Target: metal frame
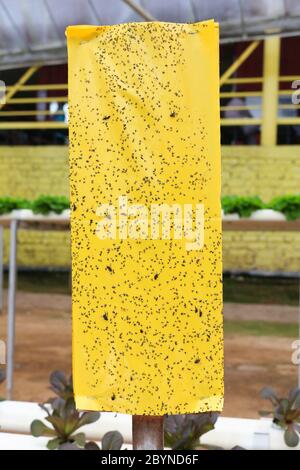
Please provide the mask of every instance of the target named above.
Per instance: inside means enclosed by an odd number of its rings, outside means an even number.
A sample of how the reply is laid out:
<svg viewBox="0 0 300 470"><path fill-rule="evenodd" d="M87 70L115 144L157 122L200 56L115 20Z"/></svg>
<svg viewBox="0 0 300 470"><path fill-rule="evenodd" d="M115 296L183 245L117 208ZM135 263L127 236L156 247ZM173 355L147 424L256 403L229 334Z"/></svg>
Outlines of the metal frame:
<svg viewBox="0 0 300 470"><path fill-rule="evenodd" d="M6 374L6 393L7 399L13 399L14 372L14 361L15 339L15 323L16 301L17 279L17 257L18 235L18 229L21 228L37 230L52 230L57 231L65 230L69 231L70 224L69 220L59 219L46 219L41 217L41 219L37 219L25 221L18 219L6 219L0 220L1 231L5 227L9 227L10 231L9 265L8 299L7 314L7 351ZM3 270L3 263L0 264L0 269ZM1 295L3 286L0 283Z"/></svg>
<svg viewBox="0 0 300 470"><path fill-rule="evenodd" d="M263 71L264 77L263 86L262 117L261 142L264 146L269 146L276 145L277 137L278 111L278 97L279 85L280 63L280 50L281 42L280 38L277 36L264 40L264 58Z"/></svg>
<svg viewBox="0 0 300 470"><path fill-rule="evenodd" d="M258 77L232 78L232 74L245 62L256 49L261 41L253 41L223 74L220 79L220 86L228 85L249 84L262 84L262 91L228 91L220 93L220 98L243 98L249 96L258 97L262 97L262 106L243 105L239 106L221 106L221 111L230 110L246 110L261 109L262 113L261 118L221 118L221 126L261 125L261 146L275 146L277 138L277 129L278 125L300 125L300 117L291 117L283 118L278 116L278 109L299 109L300 105L288 104L279 105L279 96L288 96L293 94L295 90L280 90L279 87L280 82L291 82L300 77L294 76L286 76L280 77L280 61L281 37L278 35L268 37L264 41L263 66L263 77Z"/></svg>
<svg viewBox="0 0 300 470"><path fill-rule="evenodd" d="M247 59L252 53L256 50L260 43L260 41L253 41L233 63L223 74L220 79L220 87L222 87L231 76Z"/></svg>
<svg viewBox="0 0 300 470"><path fill-rule="evenodd" d="M56 116L65 114L60 110L53 113L48 110L42 111L37 109L33 110L17 110L3 111L3 108L7 105L34 104L41 103L50 103L54 101L62 103L67 103L68 99L67 95L65 96L43 97L26 97L16 98L15 95L19 92L28 92L44 90L47 91L55 91L68 90L68 85L63 83L57 84L48 84L42 85L36 84L30 85L26 84L27 82L32 76L41 66L40 65L36 65L29 68L25 72L14 85L5 87L7 92L5 99L5 103L0 104L0 117L45 116ZM60 121L0 121L0 130L31 129L64 129L68 128L68 124Z"/></svg>
<svg viewBox="0 0 300 470"><path fill-rule="evenodd" d="M278 109L299 109L300 105L286 104L279 104L278 96L288 96L293 94L295 90L279 90L279 83L292 82L300 77L294 76L279 76L280 46L280 36L273 35L265 39L264 43L263 66L263 77L249 77L237 78L233 76L242 64L249 58L262 41L254 41L243 51L220 77L220 99L230 98L261 97L262 105L221 106L221 111L230 110L241 111L262 110L261 118L221 118L221 126L239 126L250 125L261 126L261 145L266 146L276 145L277 125L300 125L300 117L278 117ZM26 84L30 77L39 69L40 65L36 65L29 68L14 85L7 87L6 103L0 106L0 119L5 117L46 116L64 115L61 109L52 114L49 110L20 110L16 109L7 111L3 109L6 104L13 105L58 102L67 103L67 96L39 97L14 97L19 92L65 90L67 93L68 84L61 83L57 84L31 85ZM0 120L0 130L25 129L68 129L68 124L64 122L47 120L41 121L10 121ZM234 86L241 84L258 84L262 86L261 91L222 91L222 87L228 85ZM135 2L123 0L135 9ZM150 20L149 13L146 13L145 19Z"/></svg>
<svg viewBox="0 0 300 470"><path fill-rule="evenodd" d="M26 70L26 71L20 78L16 83L14 86L10 87L8 92L6 95L6 103L4 103L0 104L0 109L6 105L4 104L6 104L10 103L13 96L19 91L23 84L27 82L30 77L34 74L37 69L38 71L39 66L33 66Z"/></svg>

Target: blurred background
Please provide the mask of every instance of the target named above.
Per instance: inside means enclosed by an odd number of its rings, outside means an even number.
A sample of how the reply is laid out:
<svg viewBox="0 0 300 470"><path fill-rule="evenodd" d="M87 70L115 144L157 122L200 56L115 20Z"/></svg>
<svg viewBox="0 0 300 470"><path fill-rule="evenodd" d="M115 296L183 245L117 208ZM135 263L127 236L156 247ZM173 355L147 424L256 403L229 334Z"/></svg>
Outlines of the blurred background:
<svg viewBox="0 0 300 470"><path fill-rule="evenodd" d="M40 196L69 196L68 171L68 146L67 61L65 35L65 26L75 24L112 24L133 21L147 21L194 22L212 18L220 22L220 90L222 157L222 192L225 212L223 241L225 342L225 416L258 417L258 410L264 405L259 396L262 386L271 385L284 395L298 382L298 366L292 362L292 344L298 337L299 326L300 208L300 118L296 92L300 78L300 2L295 0L163 0L126 1L84 0L0 0L0 78L6 86L6 98L0 105L0 200L5 197L34 200ZM16 330L13 399L29 401L41 401L48 397L48 374L55 369L71 371L70 239L68 223L50 226L42 223L34 225L20 223L17 235L17 261L18 279L16 301ZM4 303L0 317L1 340L6 338L7 318L7 297L10 231L6 221L4 232ZM1 386L5 395L5 381Z"/></svg>

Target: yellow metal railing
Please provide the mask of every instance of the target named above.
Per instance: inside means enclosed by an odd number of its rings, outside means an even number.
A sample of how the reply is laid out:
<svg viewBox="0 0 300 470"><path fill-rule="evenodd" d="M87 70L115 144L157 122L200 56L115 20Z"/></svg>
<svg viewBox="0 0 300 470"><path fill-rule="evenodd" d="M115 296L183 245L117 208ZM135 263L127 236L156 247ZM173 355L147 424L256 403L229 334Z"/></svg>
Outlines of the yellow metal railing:
<svg viewBox="0 0 300 470"><path fill-rule="evenodd" d="M279 65L280 67L280 50L281 42L280 37L274 36L264 40L263 67L263 77L250 77L236 78L232 76L257 48L260 42L256 41L252 42L221 77L220 82L221 90L220 94L222 114L229 111L249 111L249 117L236 117L234 118L222 116L221 123L222 126L239 126L250 125L261 126L261 145L266 146L276 145L277 133L277 129L278 125L283 125L300 126L300 117L284 117L280 116L280 110L298 110L300 106L292 103L292 96L295 91L291 86L291 90L280 90L280 83L291 83L295 80L299 79L299 76L280 76ZM262 85L260 90L256 91L221 91L224 85L229 85L234 86L248 84ZM258 104L252 104L230 105L230 101L224 105L224 99L229 99L237 98L244 99L248 97L257 98L261 102ZM291 103L280 103L280 97L291 96ZM251 117L251 111L256 111L255 116Z"/></svg>
<svg viewBox="0 0 300 470"><path fill-rule="evenodd" d="M46 105L54 102L59 103L67 103L68 100L67 95L68 84L25 84L41 66L37 65L29 68L14 85L6 87L5 103L0 104L0 130L25 129L58 129L69 127L66 122L48 119L66 115L64 111L59 109L53 112L48 109L38 109L36 105L41 104ZM15 97L16 94L22 92L38 92L40 91L66 91L66 96L45 96ZM30 117L28 116L46 118L46 120L31 120L33 121L22 120L18 121L14 120L4 120L8 118L23 117ZM34 109L18 109L17 105L35 105ZM10 105L14 105L12 110L2 109Z"/></svg>
<svg viewBox="0 0 300 470"><path fill-rule="evenodd" d="M280 83L291 83L299 78L299 76L279 76L280 50L280 37L272 36L264 41L263 68L263 77L248 77L238 78L233 76L241 66L259 46L260 41L253 41L220 77L221 126L261 126L261 144L265 146L276 145L277 131L277 125L300 126L300 117L292 116L282 117L279 110L298 110L300 106L292 103L292 94L296 91L292 89L280 90ZM53 102L62 103L67 103L67 84L26 84L39 67L38 65L28 69L15 84L6 88L6 103L0 105L0 129L43 129L68 128L68 123L54 119L65 114L60 108L54 112L50 111L48 104ZM242 85L258 85L258 91L223 90L224 86L233 88ZM230 104L230 100L236 98L243 99L256 98L259 102L250 103ZM45 91L45 96L15 97L20 92L38 92ZM64 96L47 96L47 91L66 91ZM244 111L245 117L234 117L226 116L229 110L236 113ZM280 97L287 97L291 97L291 103L280 102ZM45 104L44 109L39 109L38 104ZM25 120L30 116L37 120ZM20 117L18 121L10 120ZM5 108L12 105L13 109ZM26 109L27 104L30 109Z"/></svg>

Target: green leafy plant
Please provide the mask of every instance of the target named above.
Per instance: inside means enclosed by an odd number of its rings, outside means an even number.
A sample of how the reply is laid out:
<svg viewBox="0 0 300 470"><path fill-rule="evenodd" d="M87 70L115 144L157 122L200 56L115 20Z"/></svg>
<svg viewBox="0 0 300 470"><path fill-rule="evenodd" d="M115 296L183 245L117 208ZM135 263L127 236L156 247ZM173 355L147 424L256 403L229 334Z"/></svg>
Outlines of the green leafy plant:
<svg viewBox="0 0 300 470"><path fill-rule="evenodd" d="M90 442L86 443L85 448L85 450L120 450L122 446L124 441L122 436L120 432L116 431L112 431L108 432L103 436L101 444L101 448L94 442Z"/></svg>
<svg viewBox="0 0 300 470"><path fill-rule="evenodd" d="M67 378L63 372L55 371L50 376L50 389L56 394L56 398L51 398L40 406L46 413L45 420L50 423L51 427L39 420L34 420L31 424L31 434L36 437L44 436L52 438L48 442L47 447L51 450L57 449L64 450L120 450L123 444L123 436L117 431L112 431L108 432L102 437L101 448L94 442L86 442L86 435L82 432L77 432L80 427L97 421L101 414L97 412L81 412L77 410L75 405L72 378Z"/></svg>
<svg viewBox="0 0 300 470"><path fill-rule="evenodd" d="M288 195L275 197L268 205L268 208L284 213L288 221L289 220L295 220L300 218L300 194L296 195Z"/></svg>
<svg viewBox="0 0 300 470"><path fill-rule="evenodd" d="M123 438L120 432L116 431L110 431L105 434L102 439L101 446L99 448L98 444L92 441L85 443L84 449L80 449L76 442L70 443L65 443L60 446L60 450L120 450L123 444Z"/></svg>
<svg viewBox="0 0 300 470"><path fill-rule="evenodd" d="M1 197L0 200L0 215L6 214L16 209L32 208L31 207L31 202L23 198L9 197Z"/></svg>
<svg viewBox="0 0 300 470"><path fill-rule="evenodd" d="M300 388L295 388L290 391L287 398L279 398L272 388L266 387L261 391L261 397L270 401L273 407L272 411L260 411L260 416L273 416L273 423L280 427L284 430L284 440L287 446L291 447L295 447L299 444L300 424Z"/></svg>
<svg viewBox="0 0 300 470"><path fill-rule="evenodd" d="M66 209L70 209L70 204L68 198L64 196L55 196L43 195L35 199L32 203L32 208L33 212L37 214L37 213L41 214L46 215L50 212L54 212L58 214L62 213Z"/></svg>
<svg viewBox="0 0 300 470"><path fill-rule="evenodd" d="M34 437L44 436L51 437L47 445L48 449L53 450L59 448L64 444L74 444L80 448L84 448L86 441L85 434L81 432L77 433L78 429L83 426L94 422L98 420L101 415L97 412L81 412L76 409L73 392L72 378L67 379L64 372L56 371L51 374L50 379L51 390L58 396L51 398L40 406L46 413L46 421L52 426L50 427L40 420L34 420L31 424L31 432Z"/></svg>
<svg viewBox="0 0 300 470"><path fill-rule="evenodd" d="M165 445L173 450L192 450L201 447L201 445L199 441L201 436L213 429L218 417L218 413L212 412L207 413L179 415L173 415L165 417L164 426L164 431Z"/></svg>
<svg viewBox="0 0 300 470"><path fill-rule="evenodd" d="M222 197L222 207L225 214L238 213L242 217L250 217L251 213L257 210L264 208L265 206L261 199L257 196L237 196L233 195L231 196L226 196Z"/></svg>

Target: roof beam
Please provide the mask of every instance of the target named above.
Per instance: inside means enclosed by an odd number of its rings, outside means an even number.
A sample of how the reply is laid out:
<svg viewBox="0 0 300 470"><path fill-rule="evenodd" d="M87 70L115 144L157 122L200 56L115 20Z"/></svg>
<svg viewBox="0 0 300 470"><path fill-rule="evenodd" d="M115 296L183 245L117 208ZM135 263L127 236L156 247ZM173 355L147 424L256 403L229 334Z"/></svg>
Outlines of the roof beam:
<svg viewBox="0 0 300 470"><path fill-rule="evenodd" d="M145 8L138 4L133 0L123 0L124 4L125 3L133 10L137 13L143 18L147 21L157 21Z"/></svg>

